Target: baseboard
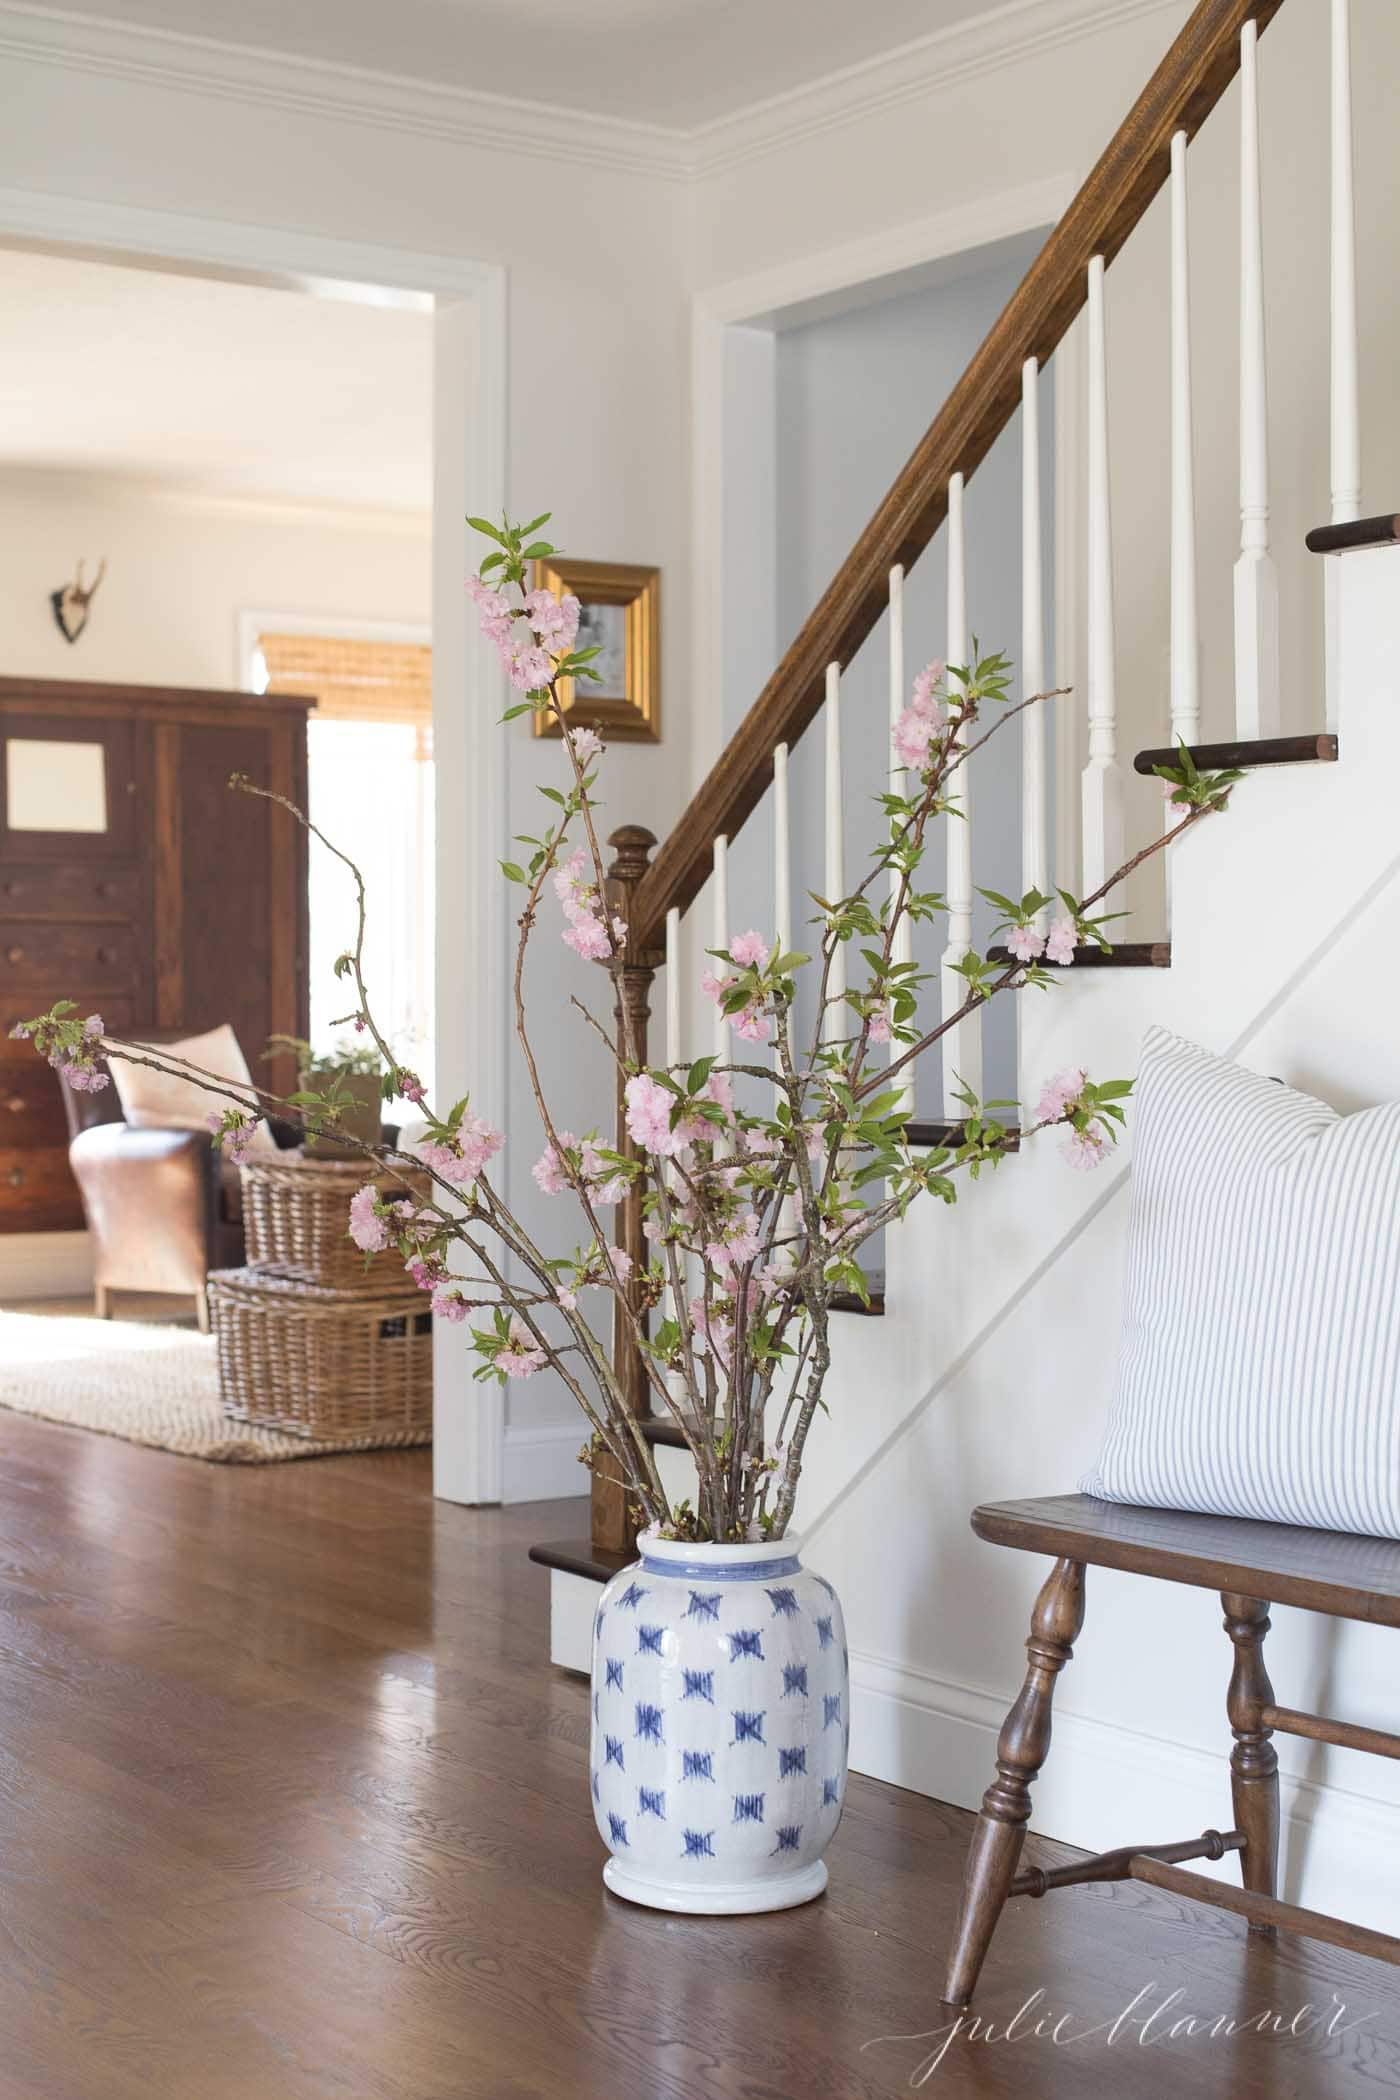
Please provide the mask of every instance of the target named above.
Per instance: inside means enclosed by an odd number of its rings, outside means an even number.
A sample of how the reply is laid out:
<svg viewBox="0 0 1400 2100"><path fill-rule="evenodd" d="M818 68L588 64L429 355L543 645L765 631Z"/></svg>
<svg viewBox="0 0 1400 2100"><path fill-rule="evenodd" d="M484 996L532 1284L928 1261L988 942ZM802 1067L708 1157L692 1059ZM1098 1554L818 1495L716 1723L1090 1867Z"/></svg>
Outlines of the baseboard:
<svg viewBox="0 0 1400 2100"><path fill-rule="evenodd" d="M1033 1830L1092 1852L1136 1842L1163 1842L1230 1825L1231 1812L1225 1725L1220 1756L1069 1711L1056 1711L1053 1751L1034 1789ZM956 1805L975 1810L993 1773L997 1735L1008 1699L949 1682L872 1655L851 1653L851 1769ZM1297 1780L1281 1774L1283 1895L1309 1907L1400 1935L1400 1898L1392 1864L1400 1852L1400 1807L1332 1784ZM1193 1870L1234 1878L1229 1860L1216 1868L1197 1861Z"/></svg>
<svg viewBox="0 0 1400 2100"><path fill-rule="evenodd" d="M587 1676L590 1670L593 1622L602 1588L598 1581L553 1567L550 1573L550 1660L553 1665Z"/></svg>
<svg viewBox="0 0 1400 2100"><path fill-rule="evenodd" d="M580 1421L531 1427L506 1426L503 1453L502 1496L503 1503L570 1498L576 1499L588 1492L588 1478L578 1462L586 1434Z"/></svg>
<svg viewBox="0 0 1400 2100"><path fill-rule="evenodd" d="M85 1231L0 1235L0 1304L27 1299L90 1297L93 1287L93 1259L88 1235Z"/></svg>

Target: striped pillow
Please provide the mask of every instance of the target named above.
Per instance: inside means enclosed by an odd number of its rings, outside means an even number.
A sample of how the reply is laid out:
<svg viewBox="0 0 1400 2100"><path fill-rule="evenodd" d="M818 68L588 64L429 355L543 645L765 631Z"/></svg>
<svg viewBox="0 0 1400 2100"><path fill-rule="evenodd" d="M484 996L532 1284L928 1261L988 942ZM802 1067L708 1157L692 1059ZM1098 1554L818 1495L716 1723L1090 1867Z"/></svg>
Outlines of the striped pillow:
<svg viewBox="0 0 1400 2100"><path fill-rule="evenodd" d="M1123 1340L1116 1397L1098 1467L1080 1483L1084 1491L1110 1501L1273 1520L1384 1537L1400 1538L1400 1102L1348 1116L1160 1030L1146 1038L1136 1093L1134 1163Z"/></svg>

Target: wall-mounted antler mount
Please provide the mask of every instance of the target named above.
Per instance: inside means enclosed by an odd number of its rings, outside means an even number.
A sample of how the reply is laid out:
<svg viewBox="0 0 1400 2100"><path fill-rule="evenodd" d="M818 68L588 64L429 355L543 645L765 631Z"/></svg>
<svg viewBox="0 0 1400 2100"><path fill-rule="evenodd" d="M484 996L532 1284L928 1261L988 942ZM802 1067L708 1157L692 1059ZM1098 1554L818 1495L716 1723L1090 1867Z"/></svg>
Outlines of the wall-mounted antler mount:
<svg viewBox="0 0 1400 2100"><path fill-rule="evenodd" d="M50 593L50 601L56 623L67 642L75 644L86 627L91 602L105 576L106 563L105 558L99 563L96 575L90 586L84 582L84 562L79 560L74 580Z"/></svg>

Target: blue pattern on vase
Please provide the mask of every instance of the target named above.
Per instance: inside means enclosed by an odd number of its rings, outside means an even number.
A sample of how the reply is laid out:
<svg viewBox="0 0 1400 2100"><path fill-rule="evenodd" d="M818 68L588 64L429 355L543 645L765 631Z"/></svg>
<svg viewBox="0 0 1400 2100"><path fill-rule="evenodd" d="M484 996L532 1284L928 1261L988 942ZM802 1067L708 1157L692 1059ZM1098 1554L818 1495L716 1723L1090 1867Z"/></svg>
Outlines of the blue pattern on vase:
<svg viewBox="0 0 1400 2100"><path fill-rule="evenodd" d="M618 1861L622 1894L646 1883L668 1891L671 1906L684 1909L684 1889L759 1892L741 1908L764 1908L763 1891L810 1875L839 1822L845 1788L845 1753L848 1734L844 1630L836 1594L792 1559L712 1564L698 1545L678 1565L656 1560L622 1571L607 1588L595 1616L593 1747L588 1776L600 1832ZM767 1721L777 1715L782 1725L769 1737ZM623 1630L630 1612L636 1638Z"/></svg>

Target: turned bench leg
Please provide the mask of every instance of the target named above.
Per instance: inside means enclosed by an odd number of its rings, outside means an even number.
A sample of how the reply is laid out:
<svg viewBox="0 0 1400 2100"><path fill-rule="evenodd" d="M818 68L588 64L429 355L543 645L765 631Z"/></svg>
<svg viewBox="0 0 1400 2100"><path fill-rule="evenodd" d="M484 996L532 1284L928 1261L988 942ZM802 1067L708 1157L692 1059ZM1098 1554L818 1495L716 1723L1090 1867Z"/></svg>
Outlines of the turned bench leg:
<svg viewBox="0 0 1400 2100"><path fill-rule="evenodd" d="M1031 1809L1030 1789L1050 1749L1054 1681L1069 1659L1083 1623L1085 1604L1084 1566L1069 1559L1058 1560L1041 1590L1032 1616L1026 1680L1002 1727L998 1741L997 1776L987 1790L974 1831L965 1872L963 1895L944 1991L944 2002L960 2008L969 2001L1018 1864Z"/></svg>
<svg viewBox="0 0 1400 2100"><path fill-rule="evenodd" d="M1274 1693L1263 1658L1263 1644L1270 1627L1268 1603L1234 1593L1221 1593L1225 1627L1234 1646L1234 1665L1227 1698L1227 1712L1235 1740L1230 1760L1234 1821L1246 1838L1240 1861L1244 1888L1271 1897L1276 1895L1280 1816L1277 1754L1272 1745L1272 1730L1263 1723L1263 1711L1274 1704ZM1276 1927L1250 1922L1249 1933L1262 1938L1276 1939Z"/></svg>

